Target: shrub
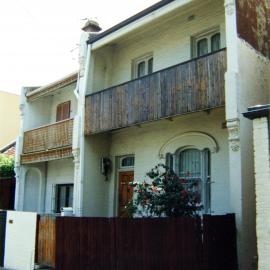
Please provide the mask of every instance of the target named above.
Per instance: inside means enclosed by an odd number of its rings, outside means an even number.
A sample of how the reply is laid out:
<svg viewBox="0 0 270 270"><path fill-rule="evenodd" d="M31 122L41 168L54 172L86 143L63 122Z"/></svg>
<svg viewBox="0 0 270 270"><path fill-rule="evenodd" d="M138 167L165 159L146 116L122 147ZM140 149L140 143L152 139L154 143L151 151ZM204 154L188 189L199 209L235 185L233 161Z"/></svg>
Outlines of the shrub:
<svg viewBox="0 0 270 270"><path fill-rule="evenodd" d="M163 164L159 164L149 172L146 175L148 179L140 183L138 182L133 182L129 184L134 187L134 199L126 206L130 216L134 214L142 216L153 217L168 217L191 216L195 216L202 207L198 202L198 199L193 191L194 189L194 184L190 184L184 179L178 177L173 170Z"/></svg>
<svg viewBox="0 0 270 270"><path fill-rule="evenodd" d="M0 177L13 177L15 175L14 170L14 159L13 157L9 157L4 155L0 155Z"/></svg>

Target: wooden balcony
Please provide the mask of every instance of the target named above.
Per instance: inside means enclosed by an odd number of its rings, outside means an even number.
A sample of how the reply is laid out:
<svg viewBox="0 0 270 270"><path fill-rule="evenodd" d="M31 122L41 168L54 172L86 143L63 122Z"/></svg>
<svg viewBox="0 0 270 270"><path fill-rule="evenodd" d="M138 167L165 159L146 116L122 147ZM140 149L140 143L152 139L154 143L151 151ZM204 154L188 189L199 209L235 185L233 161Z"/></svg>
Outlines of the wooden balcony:
<svg viewBox="0 0 270 270"><path fill-rule="evenodd" d="M73 119L68 119L49 125L44 126L31 130L25 132L24 135L23 149L23 153L21 157L21 163L31 163L45 161L62 158L68 157L72 157L72 143L73 123Z"/></svg>
<svg viewBox="0 0 270 270"><path fill-rule="evenodd" d="M143 77L86 96L85 115L85 134L91 134L98 133L122 128L134 125L188 113L211 109L225 105L225 80L224 76L226 71L226 50L224 49L217 52L179 64Z"/></svg>

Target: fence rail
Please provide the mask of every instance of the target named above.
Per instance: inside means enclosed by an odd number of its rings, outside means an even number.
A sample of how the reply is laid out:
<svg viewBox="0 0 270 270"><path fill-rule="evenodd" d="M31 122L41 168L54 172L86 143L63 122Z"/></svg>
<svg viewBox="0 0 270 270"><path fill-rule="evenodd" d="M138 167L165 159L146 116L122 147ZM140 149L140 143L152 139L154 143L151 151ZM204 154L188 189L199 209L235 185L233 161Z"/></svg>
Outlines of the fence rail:
<svg viewBox="0 0 270 270"><path fill-rule="evenodd" d="M110 270L134 269L147 270L153 269L158 270L237 270L236 236L235 219L234 214L222 216L204 216L202 222L200 218L152 219L99 218L88 218L62 217L50 218L39 225L39 232L38 251L43 253L40 257L37 253L38 263L46 263L58 270L81 269ZM49 221L49 227L55 234L55 238L44 237L45 223ZM45 247L49 249L55 249L49 252L44 250ZM55 253L55 258L50 254Z"/></svg>
<svg viewBox="0 0 270 270"><path fill-rule="evenodd" d="M72 144L73 120L72 118L67 120L61 121L50 125L44 126L31 130L24 132L23 154L28 154L30 153L41 152L65 147L73 145Z"/></svg>
<svg viewBox="0 0 270 270"><path fill-rule="evenodd" d="M85 115L86 119L85 124L85 130L86 134L92 134L122 128L133 125L156 120L182 114L209 109L225 105L225 80L224 76L226 71L226 50L224 49L217 52L195 59L180 64L154 73L138 79L134 80L91 94L86 97Z"/></svg>

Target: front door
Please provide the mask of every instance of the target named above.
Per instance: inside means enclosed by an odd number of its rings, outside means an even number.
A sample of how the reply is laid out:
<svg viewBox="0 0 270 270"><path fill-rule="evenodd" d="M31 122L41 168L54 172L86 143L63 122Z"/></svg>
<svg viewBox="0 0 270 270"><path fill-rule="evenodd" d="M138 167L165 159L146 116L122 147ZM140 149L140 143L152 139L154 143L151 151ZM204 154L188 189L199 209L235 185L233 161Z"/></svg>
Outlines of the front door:
<svg viewBox="0 0 270 270"><path fill-rule="evenodd" d="M128 184L134 180L134 173L133 171L129 171L127 172L120 172L119 175L119 198L118 213L119 217L127 217L128 215L127 211L126 206L128 203L133 197L133 188Z"/></svg>

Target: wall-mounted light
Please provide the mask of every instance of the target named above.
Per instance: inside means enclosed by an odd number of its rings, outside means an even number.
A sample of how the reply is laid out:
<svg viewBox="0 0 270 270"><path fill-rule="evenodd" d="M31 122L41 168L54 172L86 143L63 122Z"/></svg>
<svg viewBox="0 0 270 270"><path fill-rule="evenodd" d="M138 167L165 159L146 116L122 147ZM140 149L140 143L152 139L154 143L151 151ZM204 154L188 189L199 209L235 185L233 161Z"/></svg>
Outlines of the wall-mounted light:
<svg viewBox="0 0 270 270"><path fill-rule="evenodd" d="M112 163L110 159L106 157L102 157L101 160L101 172L105 177L106 182L108 179L108 174L110 173L112 165L111 167L111 165Z"/></svg>

